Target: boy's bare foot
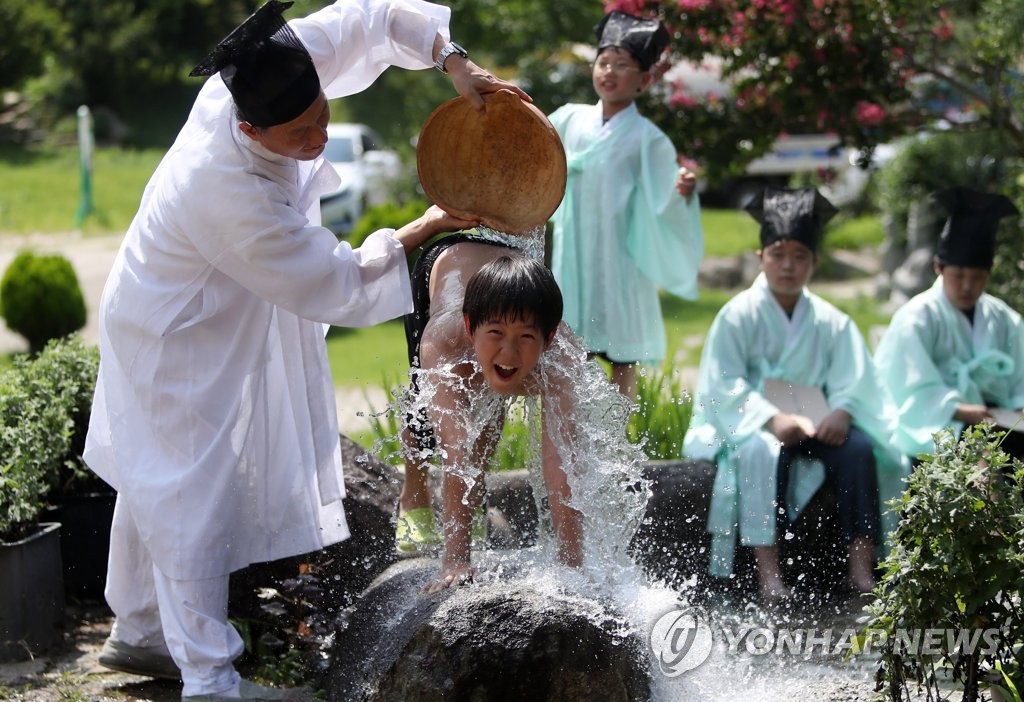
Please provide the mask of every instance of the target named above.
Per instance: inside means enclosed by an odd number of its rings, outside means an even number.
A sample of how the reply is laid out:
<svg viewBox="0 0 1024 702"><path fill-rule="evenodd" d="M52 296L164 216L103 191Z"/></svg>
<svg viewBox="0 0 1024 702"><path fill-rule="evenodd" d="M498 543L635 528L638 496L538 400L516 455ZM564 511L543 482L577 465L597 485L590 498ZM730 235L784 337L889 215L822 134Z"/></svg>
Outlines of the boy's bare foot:
<svg viewBox="0 0 1024 702"><path fill-rule="evenodd" d="M443 568L439 577L428 582L421 590L421 594L433 594L454 586L458 586L470 583L479 575L479 570L467 564L451 568Z"/></svg>

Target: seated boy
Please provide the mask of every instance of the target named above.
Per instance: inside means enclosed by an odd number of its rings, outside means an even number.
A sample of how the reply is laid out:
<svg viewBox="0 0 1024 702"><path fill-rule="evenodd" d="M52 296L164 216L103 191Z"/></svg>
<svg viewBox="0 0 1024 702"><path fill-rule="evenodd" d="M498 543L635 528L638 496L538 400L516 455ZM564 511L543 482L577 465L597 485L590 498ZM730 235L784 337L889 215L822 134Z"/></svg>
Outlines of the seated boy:
<svg viewBox="0 0 1024 702"><path fill-rule="evenodd" d="M866 345L851 318L806 289L818 259L816 250L823 226L837 211L813 188L795 190L767 188L746 209L761 223L759 257L762 271L750 288L730 300L717 314L704 344L692 420L683 444L687 457L713 459L718 465L707 527L712 534L711 573L716 576L730 576L737 532L742 545L754 547L761 598L769 604L786 598L791 593L780 571L775 522L783 504L792 520L824 481L832 483L838 503L839 521L848 549L849 583L856 592L868 592L874 587L873 562L875 547L882 535L879 522L880 506L897 491L902 473L899 455L887 449L894 422L893 413L875 376ZM800 415L784 413L764 396L766 378L820 388L831 411L815 427Z"/></svg>
<svg viewBox="0 0 1024 702"><path fill-rule="evenodd" d="M571 351L552 347L562 319L562 297L554 278L541 261L523 255L509 245L477 235L447 236L425 249L413 273L414 312L406 318L415 397L403 438L406 468L397 533L398 547L438 541L426 478L436 434L443 464L443 519L444 547L440 576L425 588L429 593L472 579L470 560L472 521L482 502L482 474L498 444L509 398L522 395L540 395L542 403L544 477L560 561L578 567L581 561L581 514L566 503L571 493L555 441L566 442L571 422L564 376L543 359Z"/></svg>
<svg viewBox="0 0 1024 702"><path fill-rule="evenodd" d="M995 255L997 225L1002 218L1019 213L1015 205L1004 195L979 192L956 186L936 194L936 199L949 213L934 256L935 282L930 289L915 296L895 313L876 351L875 360L881 380L889 387L899 411L899 425L895 438L900 450L911 458L934 450L933 433L951 425L958 434L964 426L992 419L992 408L1020 409L1024 404L1024 328L1020 315L1000 300L984 292ZM1018 437L1012 432L1003 448L1022 458Z"/></svg>

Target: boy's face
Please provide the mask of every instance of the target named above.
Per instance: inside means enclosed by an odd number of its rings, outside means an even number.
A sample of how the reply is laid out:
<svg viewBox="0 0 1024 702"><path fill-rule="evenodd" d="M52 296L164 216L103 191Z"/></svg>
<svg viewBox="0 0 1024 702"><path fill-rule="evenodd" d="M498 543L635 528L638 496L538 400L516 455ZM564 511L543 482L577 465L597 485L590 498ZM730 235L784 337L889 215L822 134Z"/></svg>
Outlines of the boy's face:
<svg viewBox="0 0 1024 702"><path fill-rule="evenodd" d="M549 345L553 337L545 338L542 331L531 319L493 320L480 324L473 333L469 332L469 318L464 316L466 330L470 337L485 379L491 389L500 394L511 395L528 394L528 379L536 366L542 353Z"/></svg>
<svg viewBox="0 0 1024 702"><path fill-rule="evenodd" d="M769 288L774 294L788 297L798 296L811 278L816 262L816 255L811 249L801 242L791 239L780 239L758 252L762 269L765 274Z"/></svg>
<svg viewBox="0 0 1024 702"><path fill-rule="evenodd" d="M985 291L989 277L989 271L983 268L965 267L950 265L943 265L935 262L935 272L942 277L942 285L944 294L953 306L962 311L969 311L974 307L980 297Z"/></svg>
<svg viewBox="0 0 1024 702"><path fill-rule="evenodd" d="M594 62L592 76L595 91L603 103L620 105L631 103L644 88L648 85L652 78L649 72L642 70L639 61L626 50L618 47L608 47L599 54Z"/></svg>

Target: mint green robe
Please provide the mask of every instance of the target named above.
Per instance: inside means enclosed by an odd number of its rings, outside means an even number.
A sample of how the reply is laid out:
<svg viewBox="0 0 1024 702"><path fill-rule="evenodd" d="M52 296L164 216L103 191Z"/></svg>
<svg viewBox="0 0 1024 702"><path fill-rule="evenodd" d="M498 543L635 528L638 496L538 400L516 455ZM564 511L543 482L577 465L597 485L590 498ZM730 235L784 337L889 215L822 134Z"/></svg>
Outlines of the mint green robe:
<svg viewBox="0 0 1024 702"><path fill-rule="evenodd" d="M780 442L763 427L779 410L762 395L766 377L822 388L831 409L845 409L852 417L852 423L867 434L875 449L883 534L890 532L896 522L885 502L899 494L909 465L890 443L895 426L895 411L876 376L866 344L851 318L805 288L790 319L772 296L763 273L745 290L728 302L718 313L705 340L691 423L684 440L684 456L712 460L718 464L707 527L712 536L710 573L722 577L731 574L737 536L743 545L764 546L775 544L777 475ZM824 466L817 459L795 458L786 499L790 517L794 519L824 482Z"/></svg>
<svg viewBox="0 0 1024 702"><path fill-rule="evenodd" d="M704 251L698 197L683 198L674 190L677 171L676 150L668 138L649 120L641 116L633 104L602 125L601 105L568 104L555 111L549 118L561 137L567 154L568 174L565 198L553 216L554 234L552 269L564 295L566 323L583 339L588 350L603 353L615 361L654 364L666 357L666 342L657 287L686 299L697 299L697 272Z"/></svg>
<svg viewBox="0 0 1024 702"><path fill-rule="evenodd" d="M895 438L900 450L910 456L934 452L933 434L943 428L952 427L958 435L964 426L953 418L957 404L961 403L1020 409L1024 404L1024 326L1020 315L1000 300L984 293L976 303L973 323L950 303L943 290L941 275L931 288L917 295L895 312L875 354L875 360L880 376L891 392L898 409L899 425Z"/></svg>

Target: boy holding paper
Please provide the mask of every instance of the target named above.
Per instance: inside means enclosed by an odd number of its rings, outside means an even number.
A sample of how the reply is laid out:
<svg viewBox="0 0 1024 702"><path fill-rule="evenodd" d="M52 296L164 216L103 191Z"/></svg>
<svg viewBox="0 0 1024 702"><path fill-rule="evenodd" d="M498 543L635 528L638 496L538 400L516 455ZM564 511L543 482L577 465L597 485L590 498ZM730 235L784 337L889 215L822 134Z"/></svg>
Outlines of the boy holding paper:
<svg viewBox="0 0 1024 702"><path fill-rule="evenodd" d="M880 527L880 506L898 492L905 471L899 453L889 448L896 415L875 375L866 344L850 318L806 288L817 262L817 248L823 226L837 210L812 187L794 190L769 188L753 199L746 209L761 223L759 256L762 272L749 289L734 297L716 316L704 345L692 420L683 445L687 457L716 460L718 466L707 527L712 535L711 573L727 577L731 572L737 534L742 545L754 547L761 598L770 605L791 595L780 571L775 520L783 505L792 521L826 479L833 485L838 503L840 524L848 546L850 586L859 593L873 589L874 550L884 532ZM801 393L822 394L829 412L815 419L781 410L765 391L766 380L775 379Z"/></svg>
<svg viewBox="0 0 1024 702"><path fill-rule="evenodd" d="M912 457L934 451L933 433L950 425L959 433L964 426L995 419L999 424L1013 425L1024 402L1024 325L1019 314L1000 300L985 292L994 258L998 223L1003 218L1020 213L1005 195L979 192L956 186L936 194L936 199L949 214L937 246L934 264L937 279L930 289L916 296L895 313L875 355L879 375L890 389L899 409L899 426L895 439L901 451ZM1019 437L1012 434L1004 446L1010 453L1022 457Z"/></svg>

